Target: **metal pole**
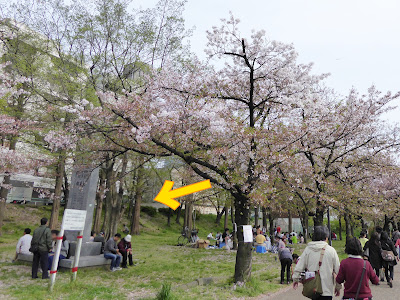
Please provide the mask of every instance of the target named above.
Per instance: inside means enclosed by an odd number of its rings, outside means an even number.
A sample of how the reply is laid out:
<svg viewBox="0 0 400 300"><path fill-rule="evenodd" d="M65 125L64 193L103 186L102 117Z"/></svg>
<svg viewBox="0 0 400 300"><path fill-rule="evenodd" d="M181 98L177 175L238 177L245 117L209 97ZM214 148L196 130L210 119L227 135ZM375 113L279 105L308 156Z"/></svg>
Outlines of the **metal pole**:
<svg viewBox="0 0 400 300"><path fill-rule="evenodd" d="M58 266L62 243L63 240L64 230L62 227L61 230L58 237L57 236L56 251L54 255L50 273L49 289L52 293L55 282ZM43 270L43 272L44 272L48 270Z"/></svg>
<svg viewBox="0 0 400 300"><path fill-rule="evenodd" d="M330 208L328 205L327 212L328 225L329 237L329 245L332 246L332 235L331 231L330 216Z"/></svg>
<svg viewBox="0 0 400 300"><path fill-rule="evenodd" d="M72 271L71 281L75 281L76 279L79 262L80 257L80 253L82 244L83 236L83 231L82 229L79 233L79 234L77 237L77 245L76 247L74 259Z"/></svg>

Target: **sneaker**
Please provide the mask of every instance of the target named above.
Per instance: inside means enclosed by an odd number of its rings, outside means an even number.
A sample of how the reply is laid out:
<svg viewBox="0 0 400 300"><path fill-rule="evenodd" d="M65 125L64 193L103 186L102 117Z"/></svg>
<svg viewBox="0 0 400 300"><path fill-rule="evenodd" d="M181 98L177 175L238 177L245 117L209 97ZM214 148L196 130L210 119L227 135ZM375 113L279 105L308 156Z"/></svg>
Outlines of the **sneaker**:
<svg viewBox="0 0 400 300"><path fill-rule="evenodd" d="M124 266L121 267L123 268L128 268L128 267L124 265Z"/></svg>
<svg viewBox="0 0 400 300"><path fill-rule="evenodd" d="M388 283L391 289L393 286L392 281L388 282Z"/></svg>
<svg viewBox="0 0 400 300"><path fill-rule="evenodd" d="M123 269L120 267L117 267L114 269L118 271L121 270Z"/></svg>
<svg viewBox="0 0 400 300"><path fill-rule="evenodd" d="M111 272L115 272L116 270L116 268L111 268L110 270Z"/></svg>

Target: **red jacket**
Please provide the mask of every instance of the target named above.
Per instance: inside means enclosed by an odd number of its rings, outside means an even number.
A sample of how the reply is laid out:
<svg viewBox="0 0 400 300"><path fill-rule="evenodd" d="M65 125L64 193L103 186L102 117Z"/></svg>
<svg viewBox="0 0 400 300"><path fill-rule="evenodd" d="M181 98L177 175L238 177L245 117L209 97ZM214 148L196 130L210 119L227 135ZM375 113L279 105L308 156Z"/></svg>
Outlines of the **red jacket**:
<svg viewBox="0 0 400 300"><path fill-rule="evenodd" d="M340 264L339 272L336 278L336 282L340 284L344 282L344 293L343 298L355 298L361 277L362 272L364 264L364 260L362 258L352 257L343 260ZM379 284L379 279L376 275L372 267L368 261L366 261L366 269L362 283L358 298L367 298L372 297L371 291L369 285L369 279L374 284Z"/></svg>
<svg viewBox="0 0 400 300"><path fill-rule="evenodd" d="M130 249L132 248L131 246L131 242L126 242L124 238L118 243L118 249L121 251L127 251L125 250Z"/></svg>

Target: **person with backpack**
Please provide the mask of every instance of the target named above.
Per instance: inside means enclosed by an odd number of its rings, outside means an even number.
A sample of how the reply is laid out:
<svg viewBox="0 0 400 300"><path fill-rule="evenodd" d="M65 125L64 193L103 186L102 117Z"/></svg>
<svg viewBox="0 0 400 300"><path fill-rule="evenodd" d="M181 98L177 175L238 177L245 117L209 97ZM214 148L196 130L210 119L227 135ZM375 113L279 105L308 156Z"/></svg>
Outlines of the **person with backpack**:
<svg viewBox="0 0 400 300"><path fill-rule="evenodd" d="M39 264L40 263L42 271L42 279L49 279L48 270L48 254L52 249L52 243L51 230L46 225L48 221L47 218L42 218L40 222L41 223L40 227L39 227L34 230L30 248L29 251L33 253L32 272L32 278L35 279L39 277L37 275Z"/></svg>
<svg viewBox="0 0 400 300"><path fill-rule="evenodd" d="M334 274L338 273L340 264L336 250L327 243L329 236L329 231L327 227L323 226L315 226L311 242L307 246L300 257L296 265L293 275L293 288L297 289L299 282L302 281L303 285L303 295L309 298L316 300L328 299L329 300L333 297L335 290L339 290L340 288L335 289L335 285Z"/></svg>
<svg viewBox="0 0 400 300"><path fill-rule="evenodd" d="M342 299L372 299L372 294L369 285L369 281L376 285L379 285L379 278L376 274L370 263L362 257L363 252L360 241L354 237L346 240L345 252L349 257L341 261L340 267L336 279L336 283L340 284L344 283L344 294ZM340 292L336 291L336 295Z"/></svg>
<svg viewBox="0 0 400 300"><path fill-rule="evenodd" d="M381 247L382 251L383 267L385 272L385 276L388 284L392 289L393 285L393 270L395 265L397 264L396 259L396 257L398 261L398 254L395 247L394 246L393 242L389 239L388 233L386 231L382 231L381 236Z"/></svg>

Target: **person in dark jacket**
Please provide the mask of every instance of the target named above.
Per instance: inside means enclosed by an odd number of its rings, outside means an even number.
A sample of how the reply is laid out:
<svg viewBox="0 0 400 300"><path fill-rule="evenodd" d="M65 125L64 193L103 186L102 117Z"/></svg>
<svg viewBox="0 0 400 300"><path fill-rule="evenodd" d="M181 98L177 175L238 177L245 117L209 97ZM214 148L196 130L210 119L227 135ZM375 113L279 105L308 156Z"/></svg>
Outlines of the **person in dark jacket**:
<svg viewBox="0 0 400 300"><path fill-rule="evenodd" d="M379 285L379 277L375 273L369 262L366 262L364 276L361 278L364 266L364 261L362 257L362 249L360 241L356 238L349 238L346 243L345 250L349 257L341 261L339 271L336 278L336 282L340 285L344 282L344 292L343 299L352 299L357 297L357 299L372 299L372 294L369 285L369 281L376 285ZM361 285L358 296L357 291L361 281ZM337 295L340 291L336 290Z"/></svg>
<svg viewBox="0 0 400 300"><path fill-rule="evenodd" d="M121 234L117 233L105 243L104 250L104 257L107 259L111 259L110 271L114 271L121 270L120 265L121 259L121 255L117 246L117 242L121 239Z"/></svg>
<svg viewBox="0 0 400 300"><path fill-rule="evenodd" d="M40 263L42 271L42 279L46 279L49 278L48 271L48 254L52 249L52 241L51 230L46 225L48 221L47 218L42 218L40 222L41 222L41 226L34 230L32 239L31 244L31 250L36 250L33 251L32 274L32 278L35 279L39 277L37 275L39 264Z"/></svg>
<svg viewBox="0 0 400 300"><path fill-rule="evenodd" d="M392 251L395 256L395 259L392 261L387 261L383 260L383 267L385 271L385 276L389 286L392 288L393 285L392 280L393 282L393 273L394 265L398 264L396 263L396 257L398 260L398 254L395 247L394 246L393 242L389 239L388 233L384 230L381 234L381 246L382 250Z"/></svg>
<svg viewBox="0 0 400 300"><path fill-rule="evenodd" d="M128 235L122 239L121 240L118 244L118 248L123 258L121 266L123 268L127 268L127 260L129 257L129 265L132 266L133 264L132 255L131 236L132 235Z"/></svg>
<svg viewBox="0 0 400 300"><path fill-rule="evenodd" d="M366 243L364 247L364 256L367 256L369 261L377 276L379 277L380 271L382 267L383 263L382 262L381 247L380 242L379 235L377 232L373 232L370 238Z"/></svg>
<svg viewBox="0 0 400 300"><path fill-rule="evenodd" d="M284 284L284 280L285 270L286 269L287 280L287 284L291 283L290 282L290 278L291 274L290 269L293 260L291 252L289 248L283 248L278 250L278 253L281 264L281 284Z"/></svg>

